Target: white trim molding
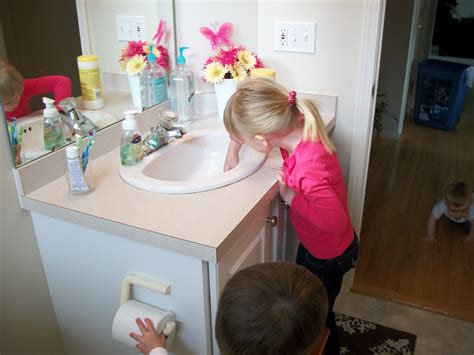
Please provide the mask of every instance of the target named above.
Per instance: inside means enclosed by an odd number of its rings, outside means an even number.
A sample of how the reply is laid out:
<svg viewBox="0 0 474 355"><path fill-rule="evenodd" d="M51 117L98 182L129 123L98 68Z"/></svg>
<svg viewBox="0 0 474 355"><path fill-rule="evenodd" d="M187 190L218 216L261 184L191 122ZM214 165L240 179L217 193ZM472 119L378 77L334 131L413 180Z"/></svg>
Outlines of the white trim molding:
<svg viewBox="0 0 474 355"><path fill-rule="evenodd" d="M78 21L81 45L82 54L91 54L91 43L89 29L87 11L87 0L76 0L76 4Z"/></svg>
<svg viewBox="0 0 474 355"><path fill-rule="evenodd" d="M356 105L348 179L348 194L349 208L355 230L360 235L364 202L373 126L374 112L375 106L382 42L384 19L386 0L366 0L365 5L365 14L362 44L362 53L360 73L360 83L358 91L358 96Z"/></svg>

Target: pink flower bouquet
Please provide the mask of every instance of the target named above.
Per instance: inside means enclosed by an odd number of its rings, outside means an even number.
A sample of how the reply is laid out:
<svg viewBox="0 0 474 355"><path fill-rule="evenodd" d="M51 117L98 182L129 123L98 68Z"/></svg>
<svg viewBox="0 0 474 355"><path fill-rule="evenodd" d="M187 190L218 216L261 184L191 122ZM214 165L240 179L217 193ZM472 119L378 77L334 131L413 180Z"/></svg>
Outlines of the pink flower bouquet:
<svg viewBox="0 0 474 355"><path fill-rule="evenodd" d="M209 27L201 27L200 31L211 43L211 48L215 50L215 54L208 58L204 64L203 69L203 80L214 85L220 83L225 79L232 79L238 81L249 75L251 70L255 68L260 68L264 67L262 62L255 53L248 51L245 47L241 46L235 47L230 40L229 36L232 26L228 21L219 27L216 31L212 31Z"/></svg>
<svg viewBox="0 0 474 355"><path fill-rule="evenodd" d="M140 74L146 66L149 52L151 46L153 53L157 59L157 64L164 68L167 72L170 69L169 56L168 50L160 43L167 33L165 21L161 20L160 21L157 32L153 38L154 41L129 41L121 51L119 62L121 69L127 72L127 74L136 75Z"/></svg>

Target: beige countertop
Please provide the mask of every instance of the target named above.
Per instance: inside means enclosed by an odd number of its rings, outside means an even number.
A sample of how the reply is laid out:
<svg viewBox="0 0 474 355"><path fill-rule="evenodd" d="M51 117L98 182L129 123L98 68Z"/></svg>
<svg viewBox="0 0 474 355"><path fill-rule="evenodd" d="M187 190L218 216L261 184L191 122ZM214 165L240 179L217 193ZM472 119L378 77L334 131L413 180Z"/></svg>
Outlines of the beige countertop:
<svg viewBox="0 0 474 355"><path fill-rule="evenodd" d="M243 226L253 219L253 214L261 207L271 202L278 192L278 184L272 169L281 166L281 159L277 150L272 152L263 166L252 175L234 184L206 192L187 194L166 194L145 191L131 186L124 182L119 175L120 160L118 147L92 161L95 188L93 192L83 195L69 195L66 177L62 176L21 197L23 209L57 218L122 237L211 262L218 262L237 238ZM218 121L215 114L205 116L191 125L190 129L210 128ZM334 127L335 117L322 116L329 131Z"/></svg>

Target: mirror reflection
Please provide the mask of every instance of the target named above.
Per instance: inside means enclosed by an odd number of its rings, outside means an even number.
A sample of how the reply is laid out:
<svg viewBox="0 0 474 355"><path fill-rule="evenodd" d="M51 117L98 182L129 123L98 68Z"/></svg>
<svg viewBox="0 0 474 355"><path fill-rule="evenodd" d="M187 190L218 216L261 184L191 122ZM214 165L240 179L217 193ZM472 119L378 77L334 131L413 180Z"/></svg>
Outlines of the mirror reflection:
<svg viewBox="0 0 474 355"><path fill-rule="evenodd" d="M174 27L173 10L173 0L145 0L131 4L125 1L99 0L47 0L39 2L7 0L0 3L0 101L7 121L13 156L16 166L24 164L66 145L93 130L97 131L121 120L123 111L130 109L144 109L168 99L167 78L174 53L174 43L170 42L171 31ZM131 46L140 47L141 69L139 73L129 70L133 62L130 57L124 60L124 49ZM124 37L118 24L124 21L139 20L141 25L139 37ZM153 97L153 91L147 90L146 77L151 71L161 82ZM157 65L150 71L150 63Z"/></svg>

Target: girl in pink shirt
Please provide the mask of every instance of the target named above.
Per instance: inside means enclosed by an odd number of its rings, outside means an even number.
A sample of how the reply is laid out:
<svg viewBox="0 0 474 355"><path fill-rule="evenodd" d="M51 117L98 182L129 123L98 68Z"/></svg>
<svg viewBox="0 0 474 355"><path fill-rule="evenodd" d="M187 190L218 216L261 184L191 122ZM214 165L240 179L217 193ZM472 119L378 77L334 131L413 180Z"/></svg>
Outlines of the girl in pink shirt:
<svg viewBox="0 0 474 355"><path fill-rule="evenodd" d="M30 113L29 103L31 98L35 96L42 95L53 94L57 105L63 99L71 96L71 82L68 77L56 75L46 76L30 79L23 79L22 75L9 63L0 58L0 96L7 119L10 121L13 117L20 118Z"/></svg>
<svg viewBox="0 0 474 355"><path fill-rule="evenodd" d="M315 105L309 100L297 98L296 91L289 92L273 80L262 78L253 78L242 82L227 104L224 115L224 124L232 139L226 160L226 170L235 165L227 162L234 160L242 144L247 144L257 151L268 153L272 148L280 148L283 159L283 169L278 175L280 195L289 207L289 214L300 243L298 250L296 262L305 267L318 276L324 284L328 294L329 306L326 324L330 330L330 335L325 347L325 354L339 354L339 346L333 308L335 300L341 289L343 275L354 266L358 253L358 241L352 226L347 206L347 199L344 181L335 149L325 130L324 124Z"/></svg>

